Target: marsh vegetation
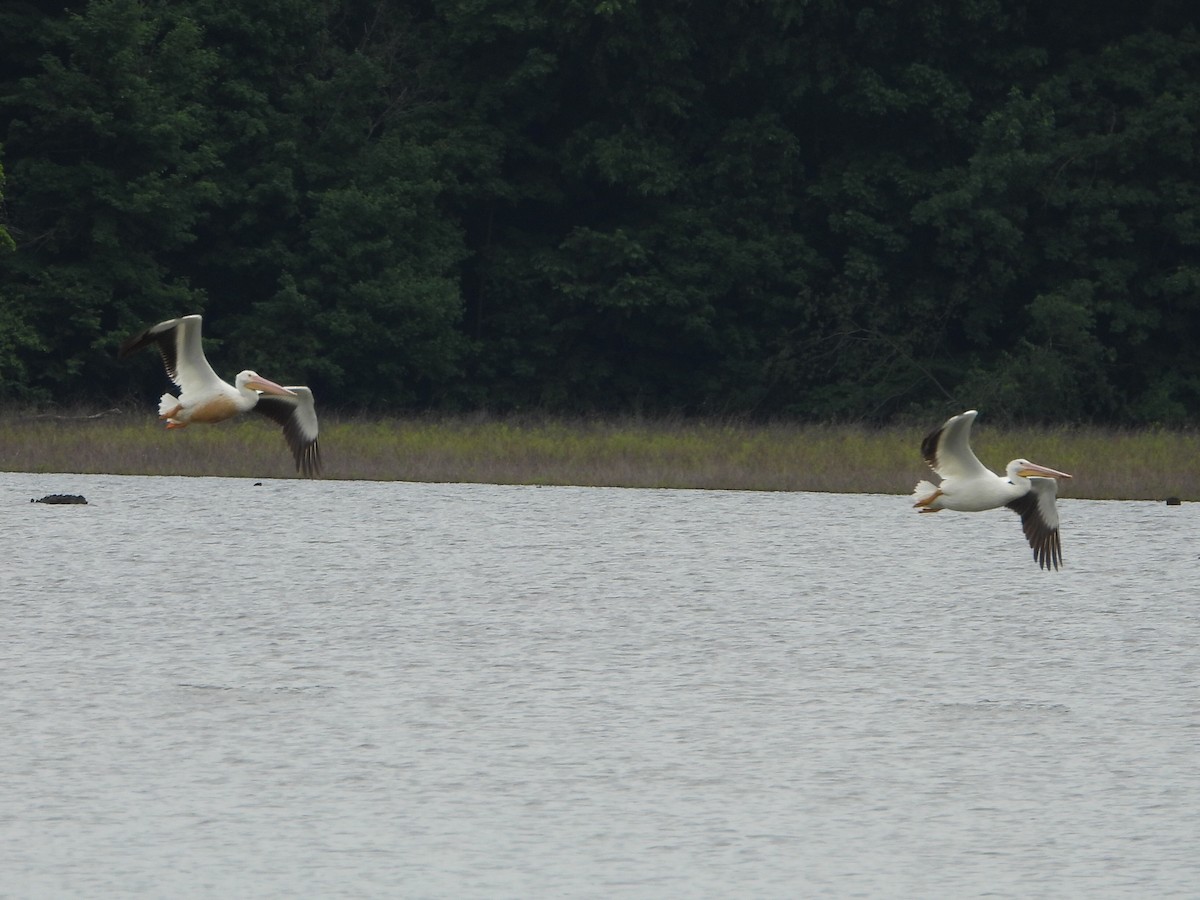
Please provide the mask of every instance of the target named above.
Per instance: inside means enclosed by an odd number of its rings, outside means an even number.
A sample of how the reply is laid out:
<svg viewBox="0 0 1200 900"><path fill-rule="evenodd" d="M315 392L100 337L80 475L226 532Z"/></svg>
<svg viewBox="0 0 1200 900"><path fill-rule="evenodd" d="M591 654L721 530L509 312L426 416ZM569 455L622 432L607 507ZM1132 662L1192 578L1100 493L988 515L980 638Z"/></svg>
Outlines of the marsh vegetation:
<svg viewBox="0 0 1200 900"><path fill-rule="evenodd" d="M484 416L391 418L339 417L334 414L323 417L321 439L326 478L442 482L841 492L904 494L927 473L918 448L926 428L682 420L517 418ZM277 428L256 416L215 426L166 432L151 414L126 412L49 415L9 410L0 414L0 468L9 471L195 476L294 477L291 458ZM1078 428L1047 429L990 427L981 421L972 440L982 462L997 470L1013 457L1024 456L1076 475L1063 489L1063 496L1098 499L1200 499L1200 468L1196 464L1197 435L1191 431Z"/></svg>

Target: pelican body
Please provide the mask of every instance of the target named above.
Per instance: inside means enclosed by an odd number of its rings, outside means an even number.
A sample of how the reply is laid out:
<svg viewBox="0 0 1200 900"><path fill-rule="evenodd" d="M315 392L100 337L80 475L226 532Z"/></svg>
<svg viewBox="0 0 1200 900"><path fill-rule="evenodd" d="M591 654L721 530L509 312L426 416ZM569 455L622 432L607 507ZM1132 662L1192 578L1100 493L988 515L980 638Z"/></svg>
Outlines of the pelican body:
<svg viewBox="0 0 1200 900"><path fill-rule="evenodd" d="M1006 507L1020 515L1024 534L1041 569L1059 568L1062 558L1058 516L1056 506L1057 478L1071 479L1071 475L1021 458L1009 462L1004 476L993 473L977 459L969 444L971 426L978 413L971 409L948 420L923 440L921 450L925 461L942 480L937 486L925 480L918 483L913 494L914 506L925 514L945 509L970 512Z"/></svg>
<svg viewBox="0 0 1200 900"><path fill-rule="evenodd" d="M201 315L190 315L161 322L143 330L122 343L117 354L123 359L145 346L155 345L160 353L168 376L179 388L179 397L164 392L159 402L159 418L165 421L168 429L182 428L194 423L215 424L252 409L279 423L295 460L297 471L310 478L320 473L321 463L318 442L319 430L312 393L305 386L282 386L249 370L240 371L232 385L218 377L202 351Z"/></svg>

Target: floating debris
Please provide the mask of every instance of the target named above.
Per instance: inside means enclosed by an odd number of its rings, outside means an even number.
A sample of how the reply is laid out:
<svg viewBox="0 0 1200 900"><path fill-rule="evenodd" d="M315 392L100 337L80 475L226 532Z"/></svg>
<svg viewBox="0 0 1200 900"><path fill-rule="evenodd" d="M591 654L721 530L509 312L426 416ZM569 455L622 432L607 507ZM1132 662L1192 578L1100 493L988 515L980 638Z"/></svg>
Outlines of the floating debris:
<svg viewBox="0 0 1200 900"><path fill-rule="evenodd" d="M1177 506L1181 505L1181 499L1177 497L1168 497L1165 502L1169 506Z"/></svg>
<svg viewBox="0 0 1200 900"><path fill-rule="evenodd" d="M30 503L63 504L81 504L86 505L87 501L82 495L60 494L51 494L38 499L31 499Z"/></svg>

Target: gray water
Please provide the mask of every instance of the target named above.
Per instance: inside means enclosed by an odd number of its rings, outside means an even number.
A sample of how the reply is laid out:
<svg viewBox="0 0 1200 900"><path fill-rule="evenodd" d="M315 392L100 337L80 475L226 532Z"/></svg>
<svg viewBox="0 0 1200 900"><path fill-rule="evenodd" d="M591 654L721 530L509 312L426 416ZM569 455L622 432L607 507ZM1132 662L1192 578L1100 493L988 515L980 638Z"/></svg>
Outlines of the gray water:
<svg viewBox="0 0 1200 900"><path fill-rule="evenodd" d="M904 496L510 487L430 484L0 474L0 616L0 895L7 897L1155 897L1200 895L1200 631L1196 506L1061 500L1065 570L1039 571L1010 512L917 516ZM45 493L84 493L88 506L30 504Z"/></svg>

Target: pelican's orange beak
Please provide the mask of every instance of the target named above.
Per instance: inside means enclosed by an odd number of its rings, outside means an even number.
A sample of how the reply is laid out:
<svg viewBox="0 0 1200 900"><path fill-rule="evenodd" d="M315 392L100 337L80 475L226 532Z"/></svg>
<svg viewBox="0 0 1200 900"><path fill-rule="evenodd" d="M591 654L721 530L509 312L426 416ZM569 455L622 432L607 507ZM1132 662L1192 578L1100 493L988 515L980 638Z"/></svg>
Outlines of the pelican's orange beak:
<svg viewBox="0 0 1200 900"><path fill-rule="evenodd" d="M296 396L294 392L270 380L260 376L256 376L246 381L246 386L251 389L265 393L283 396Z"/></svg>
<svg viewBox="0 0 1200 900"><path fill-rule="evenodd" d="M1072 477L1070 474L1034 463L1027 463L1022 466L1018 473L1021 477L1047 477L1071 479Z"/></svg>

